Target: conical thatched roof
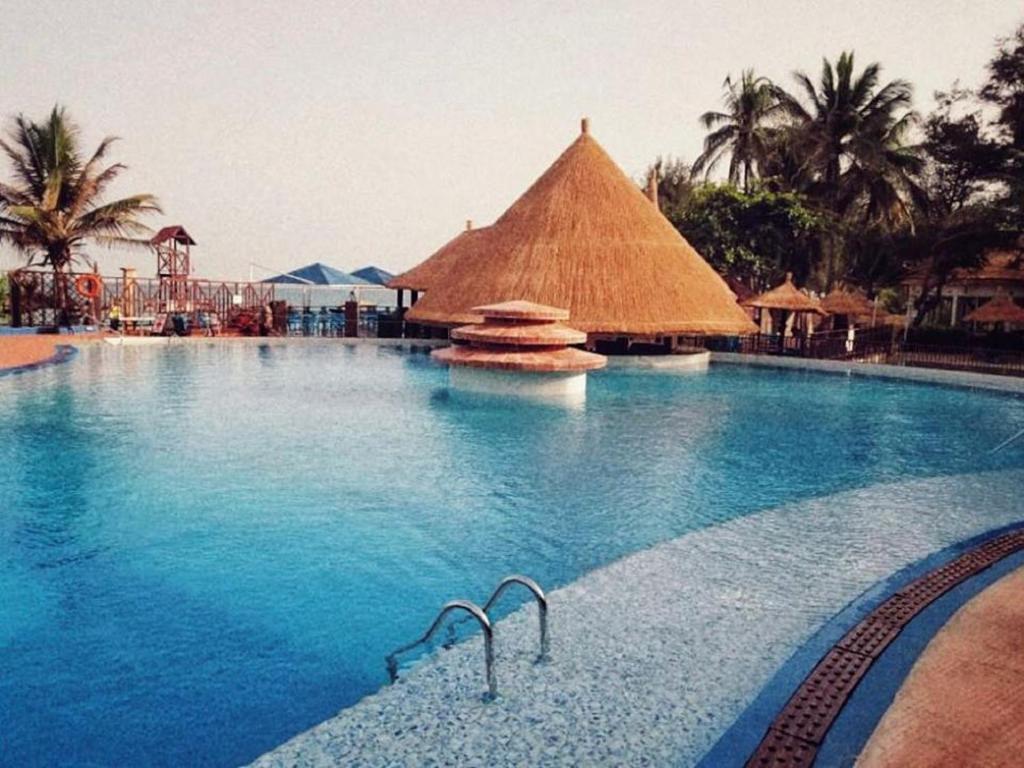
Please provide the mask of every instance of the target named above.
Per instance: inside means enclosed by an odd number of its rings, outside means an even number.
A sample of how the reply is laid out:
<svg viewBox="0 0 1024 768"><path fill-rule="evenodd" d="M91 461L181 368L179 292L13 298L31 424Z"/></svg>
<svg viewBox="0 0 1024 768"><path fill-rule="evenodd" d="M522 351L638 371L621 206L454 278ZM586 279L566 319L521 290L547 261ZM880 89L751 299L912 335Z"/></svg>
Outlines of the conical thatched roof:
<svg viewBox="0 0 1024 768"><path fill-rule="evenodd" d="M847 291L837 288L821 299L820 305L823 310L832 315L843 315L859 317L870 316L876 311L873 303L860 293Z"/></svg>
<svg viewBox="0 0 1024 768"><path fill-rule="evenodd" d="M512 299L521 299L569 309L572 327L593 333L650 334L673 333L745 333L757 331L722 279L693 249L585 130L567 150L491 227L463 233L417 267L391 281L390 286L427 290L407 315L409 321L441 325L480 322L471 307Z"/></svg>
<svg viewBox="0 0 1024 768"><path fill-rule="evenodd" d="M744 302L744 305L764 309L775 309L793 312L813 312L823 315L827 313L821 308L821 302L813 298L796 288L792 281L792 274L788 272L783 283L770 290Z"/></svg>
<svg viewBox="0 0 1024 768"><path fill-rule="evenodd" d="M1024 324L1024 309L1013 301L1012 297L1005 293L1000 292L987 302L965 316L964 321L982 323L998 323L1002 322L1018 324Z"/></svg>

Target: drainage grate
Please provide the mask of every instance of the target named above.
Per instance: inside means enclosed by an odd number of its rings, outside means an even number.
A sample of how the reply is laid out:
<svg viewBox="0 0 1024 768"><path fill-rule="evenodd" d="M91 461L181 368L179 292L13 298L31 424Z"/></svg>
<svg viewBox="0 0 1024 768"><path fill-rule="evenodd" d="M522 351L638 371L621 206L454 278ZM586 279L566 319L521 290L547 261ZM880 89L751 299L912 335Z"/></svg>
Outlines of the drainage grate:
<svg viewBox="0 0 1024 768"><path fill-rule="evenodd" d="M809 768L813 763L816 753L816 746L772 728L768 732L758 749L747 765L759 768Z"/></svg>
<svg viewBox="0 0 1024 768"><path fill-rule="evenodd" d="M850 631L826 654L785 705L746 764L748 768L797 768L813 765L818 747L854 689L874 661L913 618L936 599L964 581L1009 555L1024 548L1024 530L995 538L910 583L887 599Z"/></svg>
<svg viewBox="0 0 1024 768"><path fill-rule="evenodd" d="M876 658L895 637L901 630L901 625L884 616L879 616L872 614L862 621L852 630L843 637L837 644L839 648L871 658Z"/></svg>
<svg viewBox="0 0 1024 768"><path fill-rule="evenodd" d="M833 648L818 664L775 722L775 729L815 744L819 744L849 695L866 671L872 660L868 657L839 648Z"/></svg>

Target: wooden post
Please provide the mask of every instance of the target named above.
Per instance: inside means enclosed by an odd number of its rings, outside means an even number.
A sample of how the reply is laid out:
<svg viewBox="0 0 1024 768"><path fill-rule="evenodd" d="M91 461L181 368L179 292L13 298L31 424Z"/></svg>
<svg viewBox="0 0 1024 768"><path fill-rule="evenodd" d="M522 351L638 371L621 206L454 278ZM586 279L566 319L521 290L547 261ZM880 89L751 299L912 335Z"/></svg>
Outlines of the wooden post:
<svg viewBox="0 0 1024 768"><path fill-rule="evenodd" d="M345 322L345 337L356 337L359 335L358 330L359 306L357 300L351 299L344 304Z"/></svg>
<svg viewBox="0 0 1024 768"><path fill-rule="evenodd" d="M21 315L21 287L19 281L11 277L9 272L8 279L10 290L10 298L12 318L11 319L12 327L19 328L22 326Z"/></svg>

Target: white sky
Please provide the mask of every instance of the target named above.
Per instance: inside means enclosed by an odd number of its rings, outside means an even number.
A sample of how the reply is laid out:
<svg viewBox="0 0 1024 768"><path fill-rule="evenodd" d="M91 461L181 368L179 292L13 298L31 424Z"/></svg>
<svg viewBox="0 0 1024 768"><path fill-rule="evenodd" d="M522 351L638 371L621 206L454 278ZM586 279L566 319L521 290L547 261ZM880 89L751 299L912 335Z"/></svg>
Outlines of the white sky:
<svg viewBox="0 0 1024 768"><path fill-rule="evenodd" d="M187 2L179 0L70 0L21 4L0 26L0 114L41 117L59 100L83 127L89 149L106 133L123 137L114 155L131 166L116 193L154 192L167 213L150 224L184 223L200 244L193 254L198 274L209 277L247 277L250 261L284 271L317 259L348 270L372 263L397 272L415 264L460 230L466 218L489 224L576 138L580 116L590 115L592 132L628 174L637 177L658 154L694 158L703 138L697 115L719 105L723 78L748 66L785 84L795 68L817 75L824 57L853 47L859 65L880 60L886 78L904 77L916 84L918 109L931 109L933 92L959 79L968 86L981 81L996 38L1009 35L1024 18L1020 0L821 0L591 2L432 2L348 3L323 0ZM94 251L105 273L125 260L148 276L155 268L151 255Z"/></svg>

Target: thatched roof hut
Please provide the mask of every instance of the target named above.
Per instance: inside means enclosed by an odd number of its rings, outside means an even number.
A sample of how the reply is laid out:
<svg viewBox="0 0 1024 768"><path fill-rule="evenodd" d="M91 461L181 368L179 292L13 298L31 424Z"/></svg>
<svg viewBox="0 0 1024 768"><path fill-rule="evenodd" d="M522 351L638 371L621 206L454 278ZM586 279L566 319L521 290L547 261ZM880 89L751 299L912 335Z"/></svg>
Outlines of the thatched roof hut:
<svg viewBox="0 0 1024 768"><path fill-rule="evenodd" d="M1024 324L1024 309L1019 305L1006 293L999 292L990 300L965 316L964 321L986 324L1003 323Z"/></svg>
<svg viewBox="0 0 1024 768"><path fill-rule="evenodd" d="M792 281L792 273L787 273L783 283L768 291L745 301L743 305L760 309L781 310L788 312L809 312L821 315L827 314L821 306L821 302L796 288Z"/></svg>
<svg viewBox="0 0 1024 768"><path fill-rule="evenodd" d="M820 307L827 313L833 315L845 315L851 317L871 317L876 311L875 305L864 295L858 292L851 292L837 288L820 300Z"/></svg>
<svg viewBox="0 0 1024 768"><path fill-rule="evenodd" d="M571 326L587 333L650 336L684 333L733 334L757 331L723 280L694 250L589 134L584 120L582 133L545 173L489 228L465 231L417 267L389 282L390 287L427 291L405 316L413 323L446 326L480 321L471 308L514 297L570 310Z"/></svg>
<svg viewBox="0 0 1024 768"><path fill-rule="evenodd" d="M387 287L402 290L424 291L435 285L443 285L454 265L480 251L484 240L490 228L486 227L477 229L472 229L472 222L467 221L465 230L444 245L420 264L388 281Z"/></svg>

